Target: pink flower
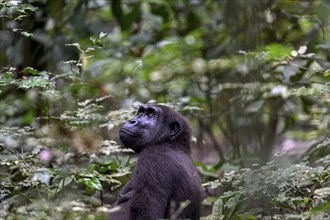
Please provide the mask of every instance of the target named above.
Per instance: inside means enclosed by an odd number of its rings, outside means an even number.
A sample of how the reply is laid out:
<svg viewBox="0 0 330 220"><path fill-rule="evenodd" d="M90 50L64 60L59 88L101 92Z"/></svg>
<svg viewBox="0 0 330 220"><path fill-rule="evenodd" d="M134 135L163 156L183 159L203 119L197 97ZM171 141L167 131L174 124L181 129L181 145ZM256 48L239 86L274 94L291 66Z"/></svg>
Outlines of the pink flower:
<svg viewBox="0 0 330 220"><path fill-rule="evenodd" d="M47 149L42 151L41 151L39 155L41 161L45 162L49 162L53 157L53 155L52 151L51 151Z"/></svg>

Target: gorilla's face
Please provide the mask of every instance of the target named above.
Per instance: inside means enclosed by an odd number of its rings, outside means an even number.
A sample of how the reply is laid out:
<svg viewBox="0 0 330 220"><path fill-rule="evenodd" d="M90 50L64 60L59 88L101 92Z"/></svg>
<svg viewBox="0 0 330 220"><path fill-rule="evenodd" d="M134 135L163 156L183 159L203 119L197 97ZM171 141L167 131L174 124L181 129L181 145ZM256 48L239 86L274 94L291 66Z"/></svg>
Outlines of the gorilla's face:
<svg viewBox="0 0 330 220"><path fill-rule="evenodd" d="M138 110L137 114L130 120L123 125L119 133L120 139L126 147L133 149L137 153L141 152L146 146L150 146L162 143L168 141L172 138L179 132L180 128L180 124L175 117L168 117L167 112L167 107L163 106L155 105L142 105Z"/></svg>

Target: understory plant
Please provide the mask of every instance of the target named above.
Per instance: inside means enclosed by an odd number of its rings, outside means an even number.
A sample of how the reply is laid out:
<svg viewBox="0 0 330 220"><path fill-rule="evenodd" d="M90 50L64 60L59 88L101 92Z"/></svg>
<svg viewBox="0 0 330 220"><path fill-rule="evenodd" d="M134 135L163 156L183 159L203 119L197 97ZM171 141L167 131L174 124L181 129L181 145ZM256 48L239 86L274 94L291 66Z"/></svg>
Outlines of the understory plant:
<svg viewBox="0 0 330 220"><path fill-rule="evenodd" d="M312 165L308 161L308 154L300 162L287 166L282 165L280 161L274 160L261 167L255 165L250 168L246 168L225 172L222 179L204 184L213 188L218 188L221 192L214 205L213 209L213 213L208 219L304 219L330 219L330 156L328 155L318 159ZM330 139L326 138L319 144L314 147L330 147Z"/></svg>

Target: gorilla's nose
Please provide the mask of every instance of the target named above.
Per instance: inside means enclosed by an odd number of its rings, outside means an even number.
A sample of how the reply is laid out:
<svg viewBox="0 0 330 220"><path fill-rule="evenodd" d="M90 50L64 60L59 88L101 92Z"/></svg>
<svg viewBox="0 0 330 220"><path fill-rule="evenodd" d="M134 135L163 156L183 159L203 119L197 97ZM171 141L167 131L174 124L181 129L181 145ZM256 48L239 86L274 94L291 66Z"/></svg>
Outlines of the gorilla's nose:
<svg viewBox="0 0 330 220"><path fill-rule="evenodd" d="M128 121L130 122L129 123L132 125L137 125L138 123L138 121L133 119Z"/></svg>

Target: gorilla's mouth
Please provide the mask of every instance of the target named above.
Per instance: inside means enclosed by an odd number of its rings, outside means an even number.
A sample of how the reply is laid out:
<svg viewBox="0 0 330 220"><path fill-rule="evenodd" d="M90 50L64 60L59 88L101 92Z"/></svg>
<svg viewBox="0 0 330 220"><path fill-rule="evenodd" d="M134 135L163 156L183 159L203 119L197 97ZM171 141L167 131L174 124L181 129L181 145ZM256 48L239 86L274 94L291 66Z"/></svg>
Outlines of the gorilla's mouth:
<svg viewBox="0 0 330 220"><path fill-rule="evenodd" d="M131 136L135 137L139 137L140 135L129 130L124 128L123 128L119 131L122 132L129 134Z"/></svg>

